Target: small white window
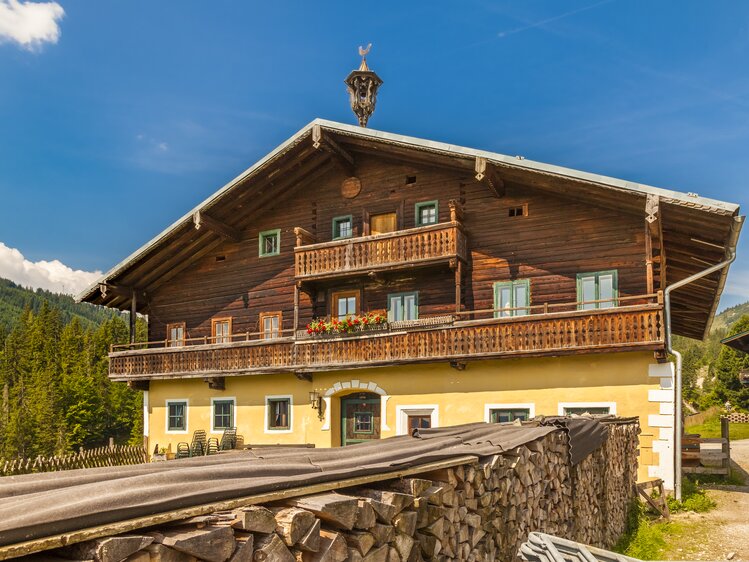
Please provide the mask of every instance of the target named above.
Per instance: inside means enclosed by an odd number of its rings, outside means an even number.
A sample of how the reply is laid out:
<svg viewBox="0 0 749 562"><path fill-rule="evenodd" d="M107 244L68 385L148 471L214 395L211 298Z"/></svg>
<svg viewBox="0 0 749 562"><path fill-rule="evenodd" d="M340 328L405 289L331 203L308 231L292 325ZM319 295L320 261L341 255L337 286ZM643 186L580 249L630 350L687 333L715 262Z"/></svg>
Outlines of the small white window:
<svg viewBox="0 0 749 562"><path fill-rule="evenodd" d="M439 427L439 407L435 404L425 404L423 405L412 405L396 406L396 435L406 435L410 433L412 429L422 429Z"/></svg>

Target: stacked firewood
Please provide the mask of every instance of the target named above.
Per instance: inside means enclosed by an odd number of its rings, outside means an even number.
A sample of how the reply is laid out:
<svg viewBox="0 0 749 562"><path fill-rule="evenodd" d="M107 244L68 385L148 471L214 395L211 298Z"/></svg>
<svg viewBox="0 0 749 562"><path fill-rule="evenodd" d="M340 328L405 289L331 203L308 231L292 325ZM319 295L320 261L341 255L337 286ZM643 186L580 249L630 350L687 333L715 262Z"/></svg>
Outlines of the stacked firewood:
<svg viewBox="0 0 749 562"><path fill-rule="evenodd" d="M188 519L132 535L99 539L61 549L58 554L78 560L156 562L225 561L312 562L418 562L432 560L491 561L517 559L518 550L531 531L539 531L590 544L611 546L626 528L626 513L634 493L638 425L611 424L609 441L574 467L570 466L567 435L561 430L501 454L462 465L420 473L413 477L363 484L356 487L286 499Z"/></svg>

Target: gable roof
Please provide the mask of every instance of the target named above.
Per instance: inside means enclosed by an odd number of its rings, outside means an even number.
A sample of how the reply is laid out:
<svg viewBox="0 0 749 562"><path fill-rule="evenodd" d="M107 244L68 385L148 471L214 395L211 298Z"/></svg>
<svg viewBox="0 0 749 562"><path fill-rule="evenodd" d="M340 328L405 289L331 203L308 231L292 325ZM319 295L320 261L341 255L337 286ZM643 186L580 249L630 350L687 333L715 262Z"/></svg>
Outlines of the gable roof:
<svg viewBox="0 0 749 562"><path fill-rule="evenodd" d="M452 167L472 172L477 158L483 158L507 181L517 181L560 196L581 199L645 217L645 202L649 195L658 197L661 211L669 282L682 279L722 260L727 253L735 250L742 221L738 205L638 183L501 154L369 129L317 118L119 263L77 296L77 300L123 309L129 308L129 299L116 291L102 293L102 286L124 286L148 293L217 246L223 240L219 235L206 229L195 230L193 216L199 212L239 228L246 226L246 217L269 201L290 190L294 180L311 180L332 169L335 150L319 150L313 146L313 131L331 139L333 148L346 147L344 153L371 151L444 167ZM672 313L674 333L701 339L706 334L718 304L727 273L727 268L674 292ZM244 216L233 211L239 199L246 204Z"/></svg>

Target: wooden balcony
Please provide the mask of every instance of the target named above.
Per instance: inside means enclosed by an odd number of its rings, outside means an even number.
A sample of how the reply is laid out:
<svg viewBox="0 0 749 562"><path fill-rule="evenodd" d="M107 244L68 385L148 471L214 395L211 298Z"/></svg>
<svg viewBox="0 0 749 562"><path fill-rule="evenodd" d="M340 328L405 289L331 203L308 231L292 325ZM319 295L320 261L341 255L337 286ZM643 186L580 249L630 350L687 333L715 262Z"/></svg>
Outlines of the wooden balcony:
<svg viewBox="0 0 749 562"><path fill-rule="evenodd" d="M311 237L306 231L297 228L297 246L295 250L295 277L302 281L309 280L330 279L396 269L419 267L442 263L450 264L454 267L459 260L465 262L467 258L467 239L458 221L447 222L384 234L350 238L321 243L308 243Z"/></svg>
<svg viewBox="0 0 749 562"><path fill-rule="evenodd" d="M110 378L117 380L140 380L189 377L193 378L253 374L295 373L299 376L315 372L416 363L448 361L457 365L470 360L642 350L662 350L664 346L662 305L653 303L594 310L553 312L512 317L456 321L434 325L427 323L349 336L297 339L292 336L268 340L251 340L248 335L230 343L189 345L154 349L152 344L133 344L146 347L110 353Z"/></svg>

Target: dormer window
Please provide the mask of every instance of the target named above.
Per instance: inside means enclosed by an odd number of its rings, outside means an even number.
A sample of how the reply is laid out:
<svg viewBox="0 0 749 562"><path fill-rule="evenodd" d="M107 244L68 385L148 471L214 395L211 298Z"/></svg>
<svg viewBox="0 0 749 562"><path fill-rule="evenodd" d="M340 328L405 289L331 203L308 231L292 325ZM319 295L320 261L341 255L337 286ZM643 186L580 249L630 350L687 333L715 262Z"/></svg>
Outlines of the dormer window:
<svg viewBox="0 0 749 562"><path fill-rule="evenodd" d="M416 223L417 226L422 226L432 224L436 224L438 221L438 201L430 201L424 202L416 203L415 207Z"/></svg>

